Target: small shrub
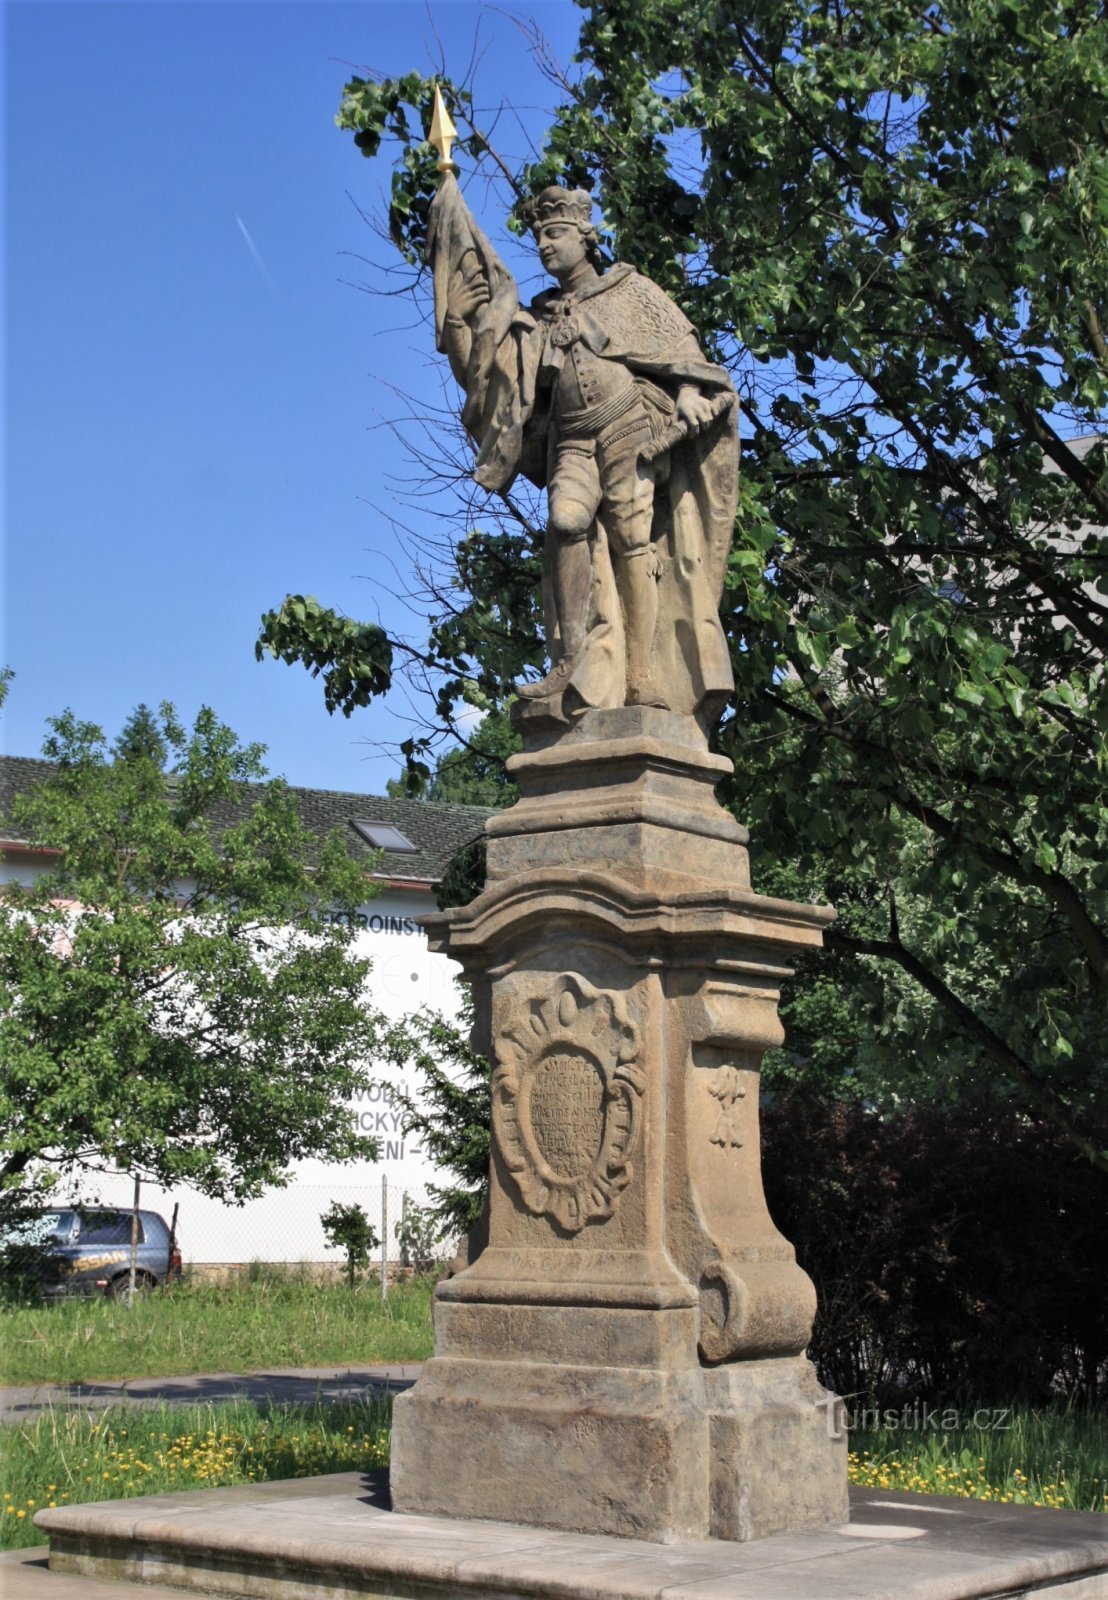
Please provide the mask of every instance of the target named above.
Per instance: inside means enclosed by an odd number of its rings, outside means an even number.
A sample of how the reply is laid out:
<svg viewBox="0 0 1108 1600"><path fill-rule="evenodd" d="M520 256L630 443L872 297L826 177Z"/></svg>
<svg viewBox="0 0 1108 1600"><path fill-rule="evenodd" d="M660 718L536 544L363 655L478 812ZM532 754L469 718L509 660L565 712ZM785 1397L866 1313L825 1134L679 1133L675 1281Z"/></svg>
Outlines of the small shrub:
<svg viewBox="0 0 1108 1600"><path fill-rule="evenodd" d="M439 1229L432 1209L409 1203L401 1219L395 1226L395 1237L400 1247L402 1264L413 1269L417 1276L425 1275L433 1271L440 1259L437 1247L439 1243Z"/></svg>
<svg viewBox="0 0 1108 1600"><path fill-rule="evenodd" d="M358 1269L367 1267L372 1252L379 1247L380 1241L373 1228L364 1209L356 1203L336 1202L321 1217L322 1226L330 1247L344 1250L346 1259L345 1267L350 1287L354 1287Z"/></svg>
<svg viewBox="0 0 1108 1600"><path fill-rule="evenodd" d="M1043 1405L1066 1393L1093 1405L1108 1387L1108 1278L1103 1269L1106 1178L1049 1125L989 1096L947 1107L919 1106L882 1116L860 1104L830 1103L796 1089L763 1106L763 1153L767 1199L772 1215L816 1285L819 1307L809 1353L826 1385L871 1407L915 1396L936 1400L972 1395L983 1403Z"/></svg>

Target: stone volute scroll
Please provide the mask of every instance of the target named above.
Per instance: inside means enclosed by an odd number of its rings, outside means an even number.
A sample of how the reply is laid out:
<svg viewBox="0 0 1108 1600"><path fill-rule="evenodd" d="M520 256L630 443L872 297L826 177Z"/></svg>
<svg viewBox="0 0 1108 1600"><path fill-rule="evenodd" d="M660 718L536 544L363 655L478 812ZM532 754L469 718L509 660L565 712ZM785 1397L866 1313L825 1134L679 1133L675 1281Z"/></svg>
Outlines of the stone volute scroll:
<svg viewBox="0 0 1108 1600"><path fill-rule="evenodd" d="M645 1079L639 1060L639 1033L620 995L600 992L577 974L564 974L552 988L520 1003L494 1044L497 1062L492 1078L492 1119L498 1146L528 1211L551 1217L566 1233L577 1233L589 1222L611 1217L621 1193L631 1181Z"/></svg>

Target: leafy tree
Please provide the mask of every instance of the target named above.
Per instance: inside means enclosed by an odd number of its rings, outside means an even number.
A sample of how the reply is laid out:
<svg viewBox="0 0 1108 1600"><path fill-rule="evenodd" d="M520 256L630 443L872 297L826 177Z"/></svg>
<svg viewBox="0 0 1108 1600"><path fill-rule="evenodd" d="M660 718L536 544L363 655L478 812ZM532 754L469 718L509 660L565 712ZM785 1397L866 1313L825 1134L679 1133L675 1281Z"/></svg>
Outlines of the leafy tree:
<svg viewBox="0 0 1108 1600"><path fill-rule="evenodd" d="M357 1270L367 1267L372 1253L381 1243L370 1223L366 1212L359 1204L334 1201L326 1213L321 1215L321 1222L326 1239L331 1247L345 1252L345 1268L350 1289L354 1289Z"/></svg>
<svg viewBox="0 0 1108 1600"><path fill-rule="evenodd" d="M809 1352L825 1384L857 1404L901 1406L914 1397L950 1402L963 1395L978 1402L1047 1404L1061 1392L1091 1404L1103 1398L1108 1380L1108 1280L1103 1270L1103 1223L1108 1180L1045 1121L979 1092L952 1108L910 1107L879 1117L858 1102L827 1107L798 1084L762 1109L763 1164L769 1208L817 1286L818 1309Z"/></svg>
<svg viewBox="0 0 1108 1600"><path fill-rule="evenodd" d="M737 704L718 736L738 767L729 797L769 857L806 866L831 861L847 896L837 949L879 959L929 1019L915 1056L932 1069L972 1055L980 1076L999 1076L1095 1154L1082 1128L1105 1074L1099 1023L1108 985L1105 771L1104 572L1108 477L1103 447L1083 454L1063 436L1097 430L1108 400L1108 361L1100 328L1108 266L1108 171L1101 134L1108 102L1104 23L1100 6L965 0L920 11L886 0L880 5L593 6L581 32L588 70L552 130L547 161L582 168L598 187L621 249L677 293L737 371L748 435L742 514L726 604L739 681ZM646 133L628 148L622 129Z"/></svg>
<svg viewBox="0 0 1108 1600"><path fill-rule="evenodd" d="M117 758L149 757L160 767L164 767L168 757L168 745L162 733L156 714L144 703L140 703L128 719L115 743L114 750ZM167 703L163 703L161 710L163 717L175 722L173 708Z"/></svg>
<svg viewBox="0 0 1108 1600"><path fill-rule="evenodd" d="M418 1134L423 1149L438 1170L450 1178L448 1183L427 1188L431 1203L428 1209L439 1238L455 1238L475 1227L480 1218L488 1187L491 1116L489 1089L490 1064L468 1044L469 1012L456 1025L430 1010L424 1010L394 1026L382 1040L378 1057L404 1069L419 1086L418 1092L400 1091L397 1102L404 1119L405 1132Z"/></svg>
<svg viewBox="0 0 1108 1600"><path fill-rule="evenodd" d="M13 1174L1 1173L0 1178L0 1300L21 1300L35 1285L40 1252L24 1243L29 1227L40 1214L48 1199L49 1187L47 1175ZM5 703L14 673L10 667L5 666L0 669L0 708Z"/></svg>
<svg viewBox="0 0 1108 1600"><path fill-rule="evenodd" d="M140 741L125 733L111 758L102 730L67 713L53 720L43 753L57 764L54 774L15 801L11 822L32 844L58 854L31 886L9 885L0 901L0 1137L3 1183L16 1183L40 1168L120 1168L167 1185L181 1183L238 1202L288 1180L289 1162L310 1156L339 1161L376 1156L374 1142L357 1134L349 1108L353 1091L365 1084L377 1026L364 995L367 964L349 949L354 933L330 910L352 910L374 891L337 836L320 846L304 829L284 783L261 784L261 747L244 745L206 708L187 733L167 705ZM162 773L158 739L172 760L171 774Z"/></svg>
<svg viewBox="0 0 1108 1600"><path fill-rule="evenodd" d="M473 806L503 807L512 804L518 796L518 788L507 774L506 761L522 747L520 737L512 728L506 709L494 708L486 713L465 741L448 749L437 759L433 772L413 784L410 771L405 778L388 780L388 793L395 797L415 797L434 802Z"/></svg>
<svg viewBox="0 0 1108 1600"><path fill-rule="evenodd" d="M1108 812L1105 807L1108 469L1103 433L1108 394L1105 287L1108 282L1108 26L1095 0L946 0L922 9L898 0L599 0L583 9L578 75L559 79L561 100L539 162L513 176L515 192L555 180L592 187L607 220L613 252L649 273L682 303L739 388L745 439L742 496L723 609L738 678L735 701L715 735L737 766L725 798L752 829L763 860L795 866L811 889L832 885L843 915L832 935L854 1015L868 1014L878 1056L919 1094L992 1079L1104 1164L1091 1113L1106 1076L1102 1021L1108 990ZM503 705L511 672L537 656L536 533L511 504L502 527L459 542L458 587L433 624L425 660L438 664L447 700L481 675L481 695ZM419 264L436 170L427 142L430 79L349 82L337 119L366 155L399 140L389 226L408 259ZM448 84L463 166L499 171L465 88Z"/></svg>

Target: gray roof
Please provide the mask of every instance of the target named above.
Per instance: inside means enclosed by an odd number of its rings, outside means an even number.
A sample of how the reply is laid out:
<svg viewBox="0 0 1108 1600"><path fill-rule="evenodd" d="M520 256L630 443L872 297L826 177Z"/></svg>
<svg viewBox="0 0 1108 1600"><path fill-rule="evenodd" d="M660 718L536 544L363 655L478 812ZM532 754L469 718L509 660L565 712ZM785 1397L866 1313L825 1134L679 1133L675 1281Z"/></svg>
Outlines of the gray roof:
<svg viewBox="0 0 1108 1600"><path fill-rule="evenodd" d="M486 819L495 813L493 808L439 804L421 801L289 786L304 826L321 842L333 830L340 829L355 859L372 857L373 851L350 824L356 821L390 824L416 847L414 852L385 851L372 875L388 880L437 883L458 851L482 835ZM14 843L12 831L2 828L14 797L52 775L57 764L38 758L0 756L0 827ZM241 785L241 800L221 803L212 809L216 828L227 826L258 800L264 785Z"/></svg>

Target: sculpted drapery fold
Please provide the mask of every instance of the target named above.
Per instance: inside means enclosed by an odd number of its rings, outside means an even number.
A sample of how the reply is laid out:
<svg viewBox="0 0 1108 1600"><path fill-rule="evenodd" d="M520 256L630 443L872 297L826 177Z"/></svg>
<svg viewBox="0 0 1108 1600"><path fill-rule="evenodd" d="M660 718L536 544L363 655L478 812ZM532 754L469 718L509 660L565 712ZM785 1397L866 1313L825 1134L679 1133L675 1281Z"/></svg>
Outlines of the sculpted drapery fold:
<svg viewBox="0 0 1108 1600"><path fill-rule="evenodd" d="M729 655L717 614L737 500L738 446L733 389L727 371L706 361L690 323L660 288L625 264L602 271L586 263L576 239L589 234L588 197L577 191L546 189L536 200L540 254L560 283L521 307L517 285L470 214L452 174L447 173L431 209L427 249L434 280L436 338L466 396L461 419L478 448L474 479L487 490L506 491L520 474L548 492L550 511L544 554L544 605L552 670L540 685L520 686L533 717L567 722L588 708L650 703L709 719L718 713L733 689Z"/></svg>

